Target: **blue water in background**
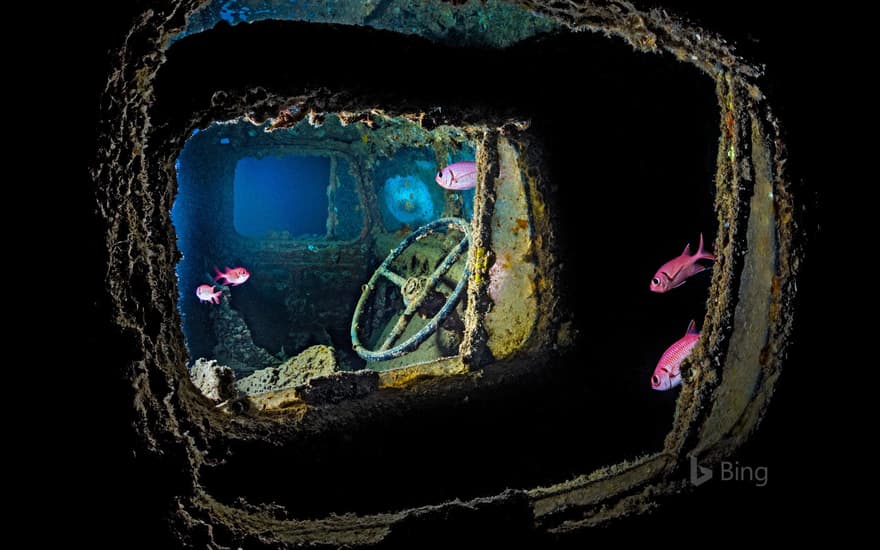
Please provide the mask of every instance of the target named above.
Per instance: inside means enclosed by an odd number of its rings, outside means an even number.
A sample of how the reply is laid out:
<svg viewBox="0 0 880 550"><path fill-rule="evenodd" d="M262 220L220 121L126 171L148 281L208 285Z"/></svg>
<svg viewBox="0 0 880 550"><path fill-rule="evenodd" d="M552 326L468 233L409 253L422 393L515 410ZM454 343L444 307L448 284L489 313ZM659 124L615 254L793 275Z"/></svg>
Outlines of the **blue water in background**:
<svg viewBox="0 0 880 550"><path fill-rule="evenodd" d="M233 218L234 227L240 235L252 237L263 237L270 231L287 231L293 236L310 234L323 235L326 230L328 200L327 189L329 178L329 159L315 156L285 156L264 158L244 157L238 161L235 172Z"/></svg>
<svg viewBox="0 0 880 550"><path fill-rule="evenodd" d="M473 209L474 190L454 192L441 188L434 180L439 165L433 147L402 147L390 157L376 158L367 175L367 189L361 189L356 173L365 167L352 166L344 156L336 156L336 184L332 192L336 225L331 240L326 239L331 158L318 155L286 155L275 149L264 157L236 157L243 145L254 151L254 143L266 138L254 128L244 132L220 123L192 133L176 162L178 192L171 214L182 256L177 268L182 329L190 357L215 357L218 336L211 316L215 306L200 303L194 292L198 285L212 283L213 266L245 266L254 274L247 284L233 289L232 307L245 317L257 344L276 354L285 342L287 352L296 348L287 337L286 301L290 295L285 287L280 293L272 281L285 281L288 267L282 254L277 265L273 265L271 250L314 250L330 243L351 243L360 237L368 219L387 232L410 231L444 214L449 204L461 204L463 217L470 219ZM473 145L464 144L448 154L441 165L476 158ZM379 219L371 215L363 198L374 194ZM235 234L246 237L247 241L235 238Z"/></svg>
<svg viewBox="0 0 880 550"><path fill-rule="evenodd" d="M379 159L371 175L380 199L379 204L383 225L387 231L395 231L407 225L413 229L439 217L443 210L446 194L452 194L458 200L462 201L464 218L470 221L473 211L474 190L450 192L438 185L434 179L439 169L434 149L430 147L403 147L390 159ZM473 161L475 157L475 147L466 145L452 155L447 156L446 164L462 161Z"/></svg>

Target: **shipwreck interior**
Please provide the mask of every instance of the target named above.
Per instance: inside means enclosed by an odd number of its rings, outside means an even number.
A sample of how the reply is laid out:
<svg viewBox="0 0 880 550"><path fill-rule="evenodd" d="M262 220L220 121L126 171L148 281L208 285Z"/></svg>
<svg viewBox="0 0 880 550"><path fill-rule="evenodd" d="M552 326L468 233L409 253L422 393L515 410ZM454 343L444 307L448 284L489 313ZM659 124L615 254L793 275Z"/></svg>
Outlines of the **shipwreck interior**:
<svg viewBox="0 0 880 550"><path fill-rule="evenodd" d="M173 17L145 16L128 38L124 65L108 86L116 99L105 103L106 121L95 170L110 253L107 284L120 334L138 335L125 373L132 381L137 452L170 460L168 531L185 544L273 546L303 544L366 546L397 539L417 541L449 518L535 537L566 534L650 509L683 489L690 455L712 465L732 453L758 426L778 375L790 325L798 244L775 123L754 80L756 73L710 33L654 12L590 2L570 12L533 2L430 2L411 10L398 2L365 2L355 10L322 11L317 1L262 12L263 2L171 2ZM657 295L647 288L656 268L702 236L717 261L672 292ZM657 393L649 381L659 357L693 319L701 333L700 343L683 366L683 387ZM446 166L473 162L476 186L450 190L434 180ZM562 57L577 59L578 80L547 61ZM122 140L117 125L140 129ZM245 278L219 274L246 267Z"/></svg>
<svg viewBox="0 0 880 550"><path fill-rule="evenodd" d="M190 358L211 360L231 368L237 378L277 365L315 345L333 347L338 370L355 371L365 368L367 362L354 352L350 340L350 324L362 289L380 260L375 249L393 248L418 227L446 216L471 222L475 189L448 191L434 183L438 162L435 149L422 143L442 141L451 131L429 133L408 122L398 122L392 135L359 124L343 126L335 115L318 128L305 121L294 128L272 130L243 120L212 125L204 131L193 131L175 165L179 191L172 214L183 258L178 267L181 315ZM406 358L407 365L457 354L463 331L463 306L432 337ZM439 228L436 236L426 236L403 254L392 266L409 276L426 277L445 253ZM373 300L365 301L363 329L374 333L363 337L377 339L391 319L397 320L401 291L380 284ZM216 263L246 265L252 274L247 285L228 286L227 298L210 308L191 291L199 284L215 285ZM442 165L475 158L475 146L453 130ZM467 257L459 257L445 277L446 297L463 277ZM375 370L389 370L405 363L389 359L369 364ZM288 383L275 381L278 389L308 380L303 372ZM402 340L424 325L415 321ZM520 212L520 220L527 220L527 212Z"/></svg>

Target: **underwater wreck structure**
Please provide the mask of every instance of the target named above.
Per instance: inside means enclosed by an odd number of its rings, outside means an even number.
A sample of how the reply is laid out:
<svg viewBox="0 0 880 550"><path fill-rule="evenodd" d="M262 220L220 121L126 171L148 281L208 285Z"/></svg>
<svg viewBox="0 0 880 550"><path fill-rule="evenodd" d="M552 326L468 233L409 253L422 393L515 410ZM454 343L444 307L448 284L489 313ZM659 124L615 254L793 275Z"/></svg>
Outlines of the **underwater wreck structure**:
<svg viewBox="0 0 880 550"><path fill-rule="evenodd" d="M307 545L356 547L429 536L451 525L468 525L532 536L559 536L644 512L688 487L689 458L709 466L731 455L758 429L786 358L802 243L777 120L761 89L761 69L739 58L720 37L660 11L622 2L353 2L329 9L324 2L158 0L135 22L118 54L118 67L108 80L94 174L108 253L107 291L121 339L131 344L124 374L131 382L131 416L140 455L161 456L175 478L167 519L169 532L184 544L259 547ZM632 57L627 90L643 84L638 71L686 78L706 100L710 139L698 138L714 152L710 179L678 190L703 202L713 227L715 263L708 292L693 299L705 308L700 343L683 368L685 381L656 432L614 449L624 418L595 422L617 398L609 386L572 390L604 378L589 365L609 359L587 353L607 305L587 275L608 268L596 252L629 247L583 212L608 210L614 202L643 203L635 217L651 212L650 193L613 187L627 150L605 172L584 164L618 128L641 128L647 150L631 160L659 173L670 150L651 114L617 112L596 102L619 91L560 90L567 78L540 64L547 53L574 52L595 75ZM237 173L247 162L286 157L319 159L327 165L313 209L321 212L319 225L247 235L236 224ZM220 304L199 304L192 292L214 265L245 264L254 275L242 287L224 288ZM439 188L432 177L448 163L475 161L477 188L461 192ZM563 442L575 434L552 425L554 415L583 418L596 448L578 452ZM687 104L680 89L644 91ZM591 139L570 128L600 128ZM579 203L585 185L597 204ZM628 307L633 323L649 315Z"/></svg>

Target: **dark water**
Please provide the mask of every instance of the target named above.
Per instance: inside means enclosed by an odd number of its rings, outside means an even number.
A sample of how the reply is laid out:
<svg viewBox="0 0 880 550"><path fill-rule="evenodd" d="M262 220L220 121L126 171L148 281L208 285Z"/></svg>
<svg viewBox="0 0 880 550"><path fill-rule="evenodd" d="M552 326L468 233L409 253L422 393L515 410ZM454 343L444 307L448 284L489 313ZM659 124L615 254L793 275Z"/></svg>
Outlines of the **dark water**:
<svg viewBox="0 0 880 550"><path fill-rule="evenodd" d="M573 126L571 112L540 107L544 116L536 127L545 140L552 177L558 184L555 200L560 216L565 272L565 303L574 310L581 335L579 349L584 381L597 404L593 412L615 426L613 439L627 445L634 440L646 441L644 450L659 449L671 423L678 389L660 393L650 388L649 379L664 349L683 336L692 318L700 329L712 272L703 272L667 294L650 293L649 280L663 263L681 254L687 242L695 253L701 231L710 250L717 226L713 209L715 157L717 152L718 112L711 82L685 65L668 63L655 56L637 55L627 58L591 57L581 69L595 79L576 91L579 124ZM540 56L562 55L563 49L585 47L588 40L569 36L542 48Z"/></svg>

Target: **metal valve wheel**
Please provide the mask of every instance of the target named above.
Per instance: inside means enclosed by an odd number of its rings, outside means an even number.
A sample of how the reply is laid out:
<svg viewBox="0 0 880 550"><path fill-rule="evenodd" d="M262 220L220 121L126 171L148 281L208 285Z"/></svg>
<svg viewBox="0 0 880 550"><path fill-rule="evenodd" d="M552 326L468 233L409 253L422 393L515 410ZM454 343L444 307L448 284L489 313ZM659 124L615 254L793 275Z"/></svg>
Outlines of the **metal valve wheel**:
<svg viewBox="0 0 880 550"><path fill-rule="evenodd" d="M425 225L412 232L390 253L374 273L364 288L354 312L351 328L351 338L353 348L359 356L369 362L382 361L402 356L413 351L431 335L435 332L453 311L462 295L469 276L469 260L466 261L461 277L441 308L427 324L403 342L396 344L407 328L413 316L436 288L440 281L467 248L470 240L469 223L461 218L441 218ZM395 325L377 350L369 350L360 341L358 333L364 306L373 292L380 277L384 277L400 288L404 301L405 308ZM448 252L444 259L428 277L404 277L390 270L388 266L415 242L444 228L454 228L464 233L464 237Z"/></svg>

